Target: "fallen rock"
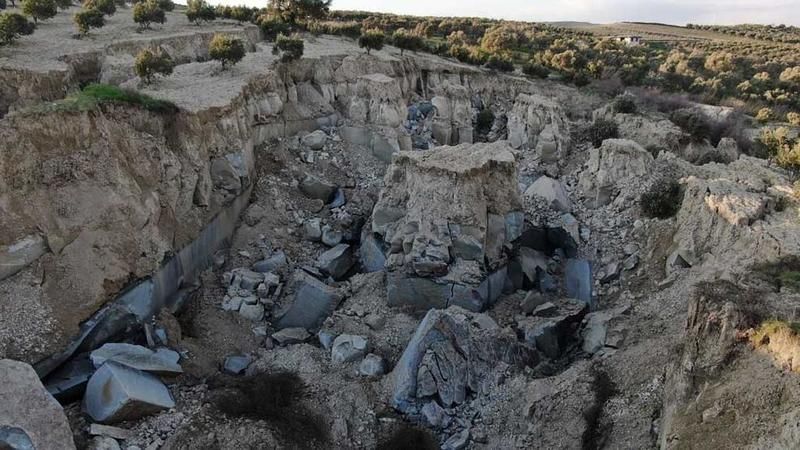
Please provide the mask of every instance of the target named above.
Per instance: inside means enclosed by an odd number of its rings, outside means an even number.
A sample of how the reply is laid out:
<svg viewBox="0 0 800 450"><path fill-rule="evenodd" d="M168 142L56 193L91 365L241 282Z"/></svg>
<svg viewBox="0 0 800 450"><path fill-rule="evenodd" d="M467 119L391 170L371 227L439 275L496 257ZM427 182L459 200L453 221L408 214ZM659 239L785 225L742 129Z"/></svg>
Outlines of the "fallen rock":
<svg viewBox="0 0 800 450"><path fill-rule="evenodd" d="M113 426L92 423L89 428L89 434L95 436L105 436L120 440L125 440L129 439L135 435L134 431Z"/></svg>
<svg viewBox="0 0 800 450"><path fill-rule="evenodd" d="M565 288L566 294L570 297L581 301L590 306L590 308L594 308L592 292L592 274L591 263L584 259L569 259L566 264L564 273L565 279Z"/></svg>
<svg viewBox="0 0 800 450"><path fill-rule="evenodd" d="M340 244L323 253L317 260L317 267L325 274L337 281L343 279L353 265L354 261L351 247L347 244Z"/></svg>
<svg viewBox="0 0 800 450"><path fill-rule="evenodd" d="M535 181L532 185L527 188L524 195L528 198L535 197L543 199L552 209L569 214L572 208L568 194L559 181L546 176L542 176Z"/></svg>
<svg viewBox="0 0 800 450"><path fill-rule="evenodd" d="M305 146L313 150L319 150L323 149L326 142L328 138L327 134L321 130L317 130L308 134L307 134L301 138L301 143Z"/></svg>
<svg viewBox="0 0 800 450"><path fill-rule="evenodd" d="M321 240L322 234L322 229L321 220L317 218L306 220L303 224L303 231L305 239L313 242L317 242Z"/></svg>
<svg viewBox="0 0 800 450"><path fill-rule="evenodd" d="M254 264L253 269L255 272L264 273L271 272L282 269L288 265L287 259L285 253L281 251L276 252L268 258L265 259Z"/></svg>
<svg viewBox="0 0 800 450"><path fill-rule="evenodd" d="M302 343L308 340L311 336L305 328L292 327L294 328L285 328L273 334L272 337L279 345L286 345Z"/></svg>
<svg viewBox="0 0 800 450"><path fill-rule="evenodd" d="M460 450L466 448L469 442L470 436L470 431L468 428L454 434L448 438L442 446L442 450Z"/></svg>
<svg viewBox="0 0 800 450"><path fill-rule="evenodd" d="M299 187L300 187L301 192L309 198L321 200L327 204L332 198L337 188L337 186L322 180L312 175L308 174L301 182Z"/></svg>
<svg viewBox="0 0 800 450"><path fill-rule="evenodd" d="M229 374L235 375L239 375L244 373L247 368L252 362L252 357L245 355L233 355L225 358L223 365L223 371Z"/></svg>
<svg viewBox="0 0 800 450"><path fill-rule="evenodd" d="M85 412L97 422L104 423L112 423L137 419L175 406L174 402L165 385L156 376L117 363L113 361L108 361L96 372L88 382L83 405Z"/></svg>
<svg viewBox="0 0 800 450"><path fill-rule="evenodd" d="M384 375L386 372L386 364L383 358L377 355L371 353L366 355L360 364L358 371L360 375L368 377L378 377Z"/></svg>
<svg viewBox="0 0 800 450"><path fill-rule="evenodd" d="M61 406L45 389L31 365L3 358L0 362L0 448L21 449L75 449L72 433L67 419Z"/></svg>
<svg viewBox="0 0 800 450"><path fill-rule="evenodd" d="M449 418L445 410L435 401L431 401L422 406L421 413L427 423L434 428L439 428L447 425Z"/></svg>
<svg viewBox="0 0 800 450"><path fill-rule="evenodd" d="M60 402L67 403L81 398L85 390L86 384L96 369L85 353L70 360L46 377L43 381L48 392Z"/></svg>
<svg viewBox="0 0 800 450"><path fill-rule="evenodd" d="M317 329L322 323L335 309L341 301L342 297L338 290L327 285L301 270L297 270L294 275L293 284L294 293L292 302L286 311L277 321L277 327L281 329L293 327L298 327L306 329Z"/></svg>
<svg viewBox="0 0 800 450"><path fill-rule="evenodd" d="M497 384L502 366L507 365L518 369L537 362L538 358L535 350L518 342L514 333L506 329L502 329L488 316L469 312L459 307L450 307L445 310L430 310L417 328L392 373L392 406L402 412L415 411L432 397L437 398L443 407L448 408L466 401L467 389L479 396L490 387Z"/></svg>
<svg viewBox="0 0 800 450"><path fill-rule="evenodd" d="M343 232L339 230L334 229L328 225L325 225L322 230L322 234L321 237L322 243L330 247L334 247L338 245L342 242L343 238Z"/></svg>
<svg viewBox="0 0 800 450"><path fill-rule="evenodd" d="M107 343L98 349L91 352L90 359L95 368L99 368L107 361L114 361L120 364L136 369L163 375L170 375L179 374L183 372L182 368L178 363L180 356L177 352L166 348L160 348L155 351L142 346L124 343Z"/></svg>
<svg viewBox="0 0 800 450"><path fill-rule="evenodd" d="M536 348L550 358L558 358L566 348L570 341L575 340L577 328L589 310L588 306L582 302L569 299L564 299L550 304L547 317L531 317L523 319L518 323L518 327L522 332L525 342Z"/></svg>
<svg viewBox="0 0 800 450"><path fill-rule="evenodd" d="M654 158L650 153L635 142L623 139L606 139L599 149L591 149L587 170L581 173L579 184L585 198L589 199L595 207L606 205L617 195L621 184L647 176L654 165Z"/></svg>
<svg viewBox="0 0 800 450"><path fill-rule="evenodd" d="M355 361L365 356L367 352L368 342L366 338L361 336L344 334L336 337L333 342L331 350L331 359L334 364L341 364Z"/></svg>
<svg viewBox="0 0 800 450"><path fill-rule="evenodd" d="M256 322L263 320L265 312L264 306L260 303L249 304L245 303L246 304L242 304L239 310L239 314L243 317L249 320Z"/></svg>
<svg viewBox="0 0 800 450"><path fill-rule="evenodd" d="M359 250L359 256L362 268L365 273L369 273L382 271L385 269L386 259L384 250L379 242L372 233L366 233L362 238L361 246Z"/></svg>
<svg viewBox="0 0 800 450"><path fill-rule="evenodd" d="M120 450L121 448L118 442L113 438L105 436L95 436L89 443L87 450Z"/></svg>
<svg viewBox="0 0 800 450"><path fill-rule="evenodd" d="M607 313L599 312L587 314L585 319L586 325L583 331L583 342L582 347L583 351L589 354L593 354L602 349L605 345L607 330L607 325L610 318Z"/></svg>

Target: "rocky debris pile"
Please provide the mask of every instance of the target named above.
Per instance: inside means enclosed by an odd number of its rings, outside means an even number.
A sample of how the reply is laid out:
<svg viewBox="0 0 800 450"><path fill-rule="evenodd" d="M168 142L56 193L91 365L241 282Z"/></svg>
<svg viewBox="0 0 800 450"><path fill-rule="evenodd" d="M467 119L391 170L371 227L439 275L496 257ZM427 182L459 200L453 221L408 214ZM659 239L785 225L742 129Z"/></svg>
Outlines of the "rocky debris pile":
<svg viewBox="0 0 800 450"><path fill-rule="evenodd" d="M433 428L440 429L455 440L469 439L469 422L458 417L470 417L459 409L468 409L473 400L486 395L502 383L507 374L536 364L539 359L536 350L519 341L511 330L500 328L488 315L472 313L454 306L444 310L430 310L421 322L391 374L392 392L391 403L394 408L406 414L416 417Z"/></svg>
<svg viewBox="0 0 800 450"><path fill-rule="evenodd" d="M0 362L0 448L19 449L75 449L71 430L61 405L46 391L33 368L28 364L3 358Z"/></svg>
<svg viewBox="0 0 800 450"><path fill-rule="evenodd" d="M245 268L239 268L223 274L223 281L227 287L227 292L222 301L222 310L238 312L242 316L254 322L260 322L271 309L281 292L282 288L280 276L266 269L272 268L276 269L285 264L285 255L279 253L255 264L252 270Z"/></svg>
<svg viewBox="0 0 800 450"><path fill-rule="evenodd" d="M455 146L420 152L406 152L398 155L386 175L385 186L373 211L370 230L377 242L367 253L374 253L380 246L388 249L385 265L388 272L387 292L389 304L395 306L408 305L421 309L459 305L474 311L483 310L501 294L505 282L506 248L521 235L524 221L516 178L517 174L514 155L505 143Z"/></svg>
<svg viewBox="0 0 800 450"><path fill-rule="evenodd" d="M410 104L407 108L407 117L404 123L405 127L411 135L412 144L412 148L416 150L427 150L431 149L435 146L433 134L433 121L436 111L432 102L425 100Z"/></svg>
<svg viewBox="0 0 800 450"><path fill-rule="evenodd" d="M590 307L587 303L570 299L561 299L553 301L548 301L545 297L532 291L526 298L523 304L523 312L530 314L520 317L517 321L517 328L527 344L535 348L550 359L555 359L561 356L570 344L576 341L577 330Z"/></svg>

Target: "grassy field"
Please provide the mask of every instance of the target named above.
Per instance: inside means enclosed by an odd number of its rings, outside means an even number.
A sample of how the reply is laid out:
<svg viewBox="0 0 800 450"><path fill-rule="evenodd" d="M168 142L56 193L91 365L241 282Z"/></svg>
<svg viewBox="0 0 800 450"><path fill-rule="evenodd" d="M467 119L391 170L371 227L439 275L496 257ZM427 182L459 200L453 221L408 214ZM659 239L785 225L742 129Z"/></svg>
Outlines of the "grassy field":
<svg viewBox="0 0 800 450"><path fill-rule="evenodd" d="M736 41L759 42L755 40L711 31L694 29L678 26L663 24L649 23L627 22L608 24L595 24L584 22L559 22L552 25L573 29L577 31L590 32L600 37L632 35L642 36L647 41L681 42L692 41Z"/></svg>

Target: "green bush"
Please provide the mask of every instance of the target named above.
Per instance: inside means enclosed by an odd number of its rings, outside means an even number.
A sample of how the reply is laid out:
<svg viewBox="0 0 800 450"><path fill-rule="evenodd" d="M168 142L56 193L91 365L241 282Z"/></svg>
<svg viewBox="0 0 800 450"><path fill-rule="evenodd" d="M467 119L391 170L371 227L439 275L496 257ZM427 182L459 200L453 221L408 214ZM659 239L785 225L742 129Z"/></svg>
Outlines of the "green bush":
<svg viewBox="0 0 800 450"><path fill-rule="evenodd" d="M70 95L64 99L41 107L32 109L31 112L67 111L92 111L105 104L125 104L138 106L150 111L164 114L177 112L178 108L170 102L153 98L135 91L123 89L119 87L105 84L90 84L77 93Z"/></svg>
<svg viewBox="0 0 800 450"><path fill-rule="evenodd" d="M794 112L788 112L786 116L786 120L791 124L795 126L800 126L800 113Z"/></svg>
<svg viewBox="0 0 800 450"><path fill-rule="evenodd" d="M613 107L614 112L618 113L633 114L637 112L637 105L635 99L632 95L624 95L624 94L617 97L614 102Z"/></svg>
<svg viewBox="0 0 800 450"><path fill-rule="evenodd" d="M57 6L55 0L22 0L21 6L23 14L32 17L35 24L40 20L45 20L54 17L57 13Z"/></svg>
<svg viewBox="0 0 800 450"><path fill-rule="evenodd" d="M605 139L614 139L619 137L618 125L612 120L600 118L592 123L586 130L586 139L590 141L595 148L600 147Z"/></svg>
<svg viewBox="0 0 800 450"><path fill-rule="evenodd" d="M358 44L360 48L365 48L367 53L370 54L371 50L380 50L383 48L385 40L385 36L383 32L377 29L373 29L365 32L360 36L358 40Z"/></svg>
<svg viewBox="0 0 800 450"><path fill-rule="evenodd" d="M0 15L0 45L8 45L21 36L33 33L35 25L27 20L23 15L16 13L11 13L5 12Z"/></svg>
<svg viewBox="0 0 800 450"><path fill-rule="evenodd" d="M321 19L327 16L332 2L331 0L269 0L267 10L270 15L281 18L281 20L290 24L296 24L300 22L307 22L316 19Z"/></svg>
<svg viewBox="0 0 800 450"><path fill-rule="evenodd" d="M275 41L278 36L282 34L288 34L290 30L289 24L278 17L265 15L262 15L256 20L261 29L264 36L267 41Z"/></svg>
<svg viewBox="0 0 800 450"><path fill-rule="evenodd" d="M102 28L105 24L104 13L94 8L89 9L83 9L74 15L73 19L81 35L85 35L88 34L91 28Z"/></svg>
<svg viewBox="0 0 800 450"><path fill-rule="evenodd" d="M531 77L545 79L549 76L550 70L542 64L534 62L528 62L523 65L522 68L523 73Z"/></svg>
<svg viewBox="0 0 800 450"><path fill-rule="evenodd" d="M711 124L701 113L687 109L680 109L673 112L670 116L670 120L691 136L694 141L701 142L711 137Z"/></svg>
<svg viewBox="0 0 800 450"><path fill-rule="evenodd" d="M159 74L162 75L169 75L173 72L174 66L174 62L167 53L160 49L156 50L145 49L139 52L136 57L134 68L136 74L148 84L152 82L154 76Z"/></svg>
<svg viewBox="0 0 800 450"><path fill-rule="evenodd" d="M308 31L316 35L324 34L337 35L356 39L362 34L362 26L359 22L353 21L342 22L334 21L311 21L306 27Z"/></svg>
<svg viewBox="0 0 800 450"><path fill-rule="evenodd" d="M55 0L58 9L62 9L62 10L70 8L72 5L72 0Z"/></svg>
<svg viewBox="0 0 800 450"><path fill-rule="evenodd" d="M800 139L793 139L789 137L789 130L783 127L780 128L763 130L759 138L760 143L764 148L767 154L781 167L789 170L800 171Z"/></svg>
<svg viewBox="0 0 800 450"><path fill-rule="evenodd" d="M766 107L759 109L755 117L756 120L761 123L766 123L775 119L775 116L772 109Z"/></svg>
<svg viewBox="0 0 800 450"><path fill-rule="evenodd" d="M240 61L245 56L245 49L241 40L228 35L220 34L215 34L209 45L209 54L212 59L220 61L224 71L228 65L233 65Z"/></svg>
<svg viewBox="0 0 800 450"><path fill-rule="evenodd" d="M99 11L103 14L109 16L115 14L116 10L116 4L114 0L84 0L82 4L83 9L95 9Z"/></svg>
<svg viewBox="0 0 800 450"><path fill-rule="evenodd" d="M166 20L165 10L160 6L158 0L145 0L134 4L133 11L133 19L135 23L139 24L140 29L149 29L151 24L154 23L163 24Z"/></svg>
<svg viewBox="0 0 800 450"><path fill-rule="evenodd" d="M680 208L683 198L683 189L677 181L670 179L663 178L653 182L646 192L641 195L640 202L643 214L648 217L664 219L675 216Z"/></svg>
<svg viewBox="0 0 800 450"><path fill-rule="evenodd" d="M186 16L190 23L193 23L198 25L202 22L208 22L216 19L216 9L204 0L187 0Z"/></svg>
<svg viewBox="0 0 800 450"><path fill-rule="evenodd" d="M159 7L163 10L169 12L173 11L175 9L175 5L173 1L171 0L156 0L158 4Z"/></svg>
<svg viewBox="0 0 800 450"><path fill-rule="evenodd" d="M300 59L304 52L304 42L302 39L295 37L288 37L284 35L279 35L273 48L273 54L277 55L281 54L281 62L289 62Z"/></svg>
<svg viewBox="0 0 800 450"><path fill-rule="evenodd" d="M496 55L491 55L486 63L486 67L493 70L504 72L512 72L514 69L514 65L510 58L504 56Z"/></svg>

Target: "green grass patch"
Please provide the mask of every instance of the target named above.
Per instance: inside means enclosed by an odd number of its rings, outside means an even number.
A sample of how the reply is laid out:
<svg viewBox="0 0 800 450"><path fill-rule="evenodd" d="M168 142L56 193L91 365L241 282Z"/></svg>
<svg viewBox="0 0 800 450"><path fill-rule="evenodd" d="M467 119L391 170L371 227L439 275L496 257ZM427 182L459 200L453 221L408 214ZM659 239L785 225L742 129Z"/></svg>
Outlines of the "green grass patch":
<svg viewBox="0 0 800 450"><path fill-rule="evenodd" d="M178 107L171 102L154 98L136 91L105 84L89 84L80 91L72 94L61 100L49 103L32 108L29 112L76 111L88 111L95 110L105 104L125 104L137 106L156 113L174 113L178 111Z"/></svg>

